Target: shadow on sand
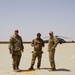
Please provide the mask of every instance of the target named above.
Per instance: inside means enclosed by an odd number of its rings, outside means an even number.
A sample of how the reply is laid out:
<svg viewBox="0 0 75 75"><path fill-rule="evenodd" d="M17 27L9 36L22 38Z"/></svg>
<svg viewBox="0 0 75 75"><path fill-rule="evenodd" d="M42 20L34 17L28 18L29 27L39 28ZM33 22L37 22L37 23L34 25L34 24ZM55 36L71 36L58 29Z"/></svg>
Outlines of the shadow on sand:
<svg viewBox="0 0 75 75"><path fill-rule="evenodd" d="M39 70L49 70L51 68L40 68L40 69L28 70L22 70L19 72L29 72ZM56 71L62 71L67 72L71 72L71 70L63 68L59 68L61 69L56 69Z"/></svg>
<svg viewBox="0 0 75 75"><path fill-rule="evenodd" d="M35 71L35 69L33 70L20 70L20 72L26 72Z"/></svg>
<svg viewBox="0 0 75 75"><path fill-rule="evenodd" d="M60 71L71 72L71 70L63 68L59 68L61 69L57 69L56 71Z"/></svg>
<svg viewBox="0 0 75 75"><path fill-rule="evenodd" d="M71 72L71 70L63 68L59 68L61 69L56 69L56 71L60 71ZM50 68L42 68L39 70L48 70L52 68Z"/></svg>

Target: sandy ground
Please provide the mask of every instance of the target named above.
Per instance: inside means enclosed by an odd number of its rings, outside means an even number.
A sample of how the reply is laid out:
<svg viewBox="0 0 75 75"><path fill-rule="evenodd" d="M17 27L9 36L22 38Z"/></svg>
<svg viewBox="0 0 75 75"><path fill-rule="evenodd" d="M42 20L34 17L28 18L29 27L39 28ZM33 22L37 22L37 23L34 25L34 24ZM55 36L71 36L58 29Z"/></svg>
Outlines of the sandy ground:
<svg viewBox="0 0 75 75"><path fill-rule="evenodd" d="M45 47L43 49L44 52L42 57L42 61L41 68L40 70L36 69L37 64L37 59L35 65L34 67L35 69L34 71L28 71L28 69L30 66L32 55L32 53L30 53L34 50L33 49L30 44L24 44L25 50L22 56L22 58L20 64L20 68L22 71L17 73L13 72L12 67L12 59L10 53L9 55L8 44L0 44L0 75L67 75L65 74L71 75L75 75L75 43L72 43L68 44L67 43L60 45L60 44L57 46L55 56L56 65L57 71L48 72L50 71L48 71L50 67L49 59L48 56L49 58L47 48L48 44L45 44Z"/></svg>

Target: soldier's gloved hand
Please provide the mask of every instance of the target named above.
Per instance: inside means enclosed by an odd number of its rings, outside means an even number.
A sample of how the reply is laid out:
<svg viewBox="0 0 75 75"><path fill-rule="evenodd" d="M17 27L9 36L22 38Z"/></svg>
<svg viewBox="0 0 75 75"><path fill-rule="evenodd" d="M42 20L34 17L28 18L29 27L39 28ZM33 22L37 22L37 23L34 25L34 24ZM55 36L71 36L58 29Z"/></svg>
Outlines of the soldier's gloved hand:
<svg viewBox="0 0 75 75"><path fill-rule="evenodd" d="M13 54L13 51L11 50L8 51L10 52L8 53Z"/></svg>
<svg viewBox="0 0 75 75"><path fill-rule="evenodd" d="M38 45L36 44L34 44L34 47Z"/></svg>
<svg viewBox="0 0 75 75"><path fill-rule="evenodd" d="M34 47L38 44L31 44L32 47Z"/></svg>

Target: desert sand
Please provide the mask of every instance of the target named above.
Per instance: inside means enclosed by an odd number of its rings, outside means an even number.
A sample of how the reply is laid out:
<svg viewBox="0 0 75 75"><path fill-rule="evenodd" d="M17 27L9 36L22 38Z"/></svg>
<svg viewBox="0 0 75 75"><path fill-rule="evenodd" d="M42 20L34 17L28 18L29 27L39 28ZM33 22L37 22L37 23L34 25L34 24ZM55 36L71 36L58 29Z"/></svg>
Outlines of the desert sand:
<svg viewBox="0 0 75 75"><path fill-rule="evenodd" d="M75 75L75 43L64 43L66 44L62 44L60 45L59 43L56 49L55 58L56 65L57 71L49 71L50 66L48 53L47 48L48 44L45 44L45 48L44 46L43 51L44 52L42 56L41 69L39 70L36 68L37 64L37 58L36 60L35 67L34 65L35 70L33 71L28 71L28 69L30 66L32 55L31 51L32 53L33 49L33 46L32 48L30 44L24 44L24 52L21 59L20 65L20 69L23 71L19 72L15 73L17 72L13 72L12 65L12 59L10 53L9 55L8 44L0 44L0 75L67 75L65 74L71 75Z"/></svg>

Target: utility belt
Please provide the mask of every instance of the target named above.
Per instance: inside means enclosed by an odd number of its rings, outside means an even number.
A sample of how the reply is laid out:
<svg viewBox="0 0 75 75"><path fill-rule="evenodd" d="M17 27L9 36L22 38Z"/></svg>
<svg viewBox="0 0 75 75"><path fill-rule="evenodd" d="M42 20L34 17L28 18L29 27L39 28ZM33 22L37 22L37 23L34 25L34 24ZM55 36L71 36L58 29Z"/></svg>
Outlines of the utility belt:
<svg viewBox="0 0 75 75"><path fill-rule="evenodd" d="M12 56L16 56L20 55L21 57L22 53L19 49L18 51L13 51Z"/></svg>
<svg viewBox="0 0 75 75"><path fill-rule="evenodd" d="M12 51L21 51L21 49L15 49Z"/></svg>
<svg viewBox="0 0 75 75"><path fill-rule="evenodd" d="M34 51L39 52L43 52L42 49L34 49Z"/></svg>
<svg viewBox="0 0 75 75"><path fill-rule="evenodd" d="M34 49L34 51L39 52L43 50L40 50Z"/></svg>
<svg viewBox="0 0 75 75"><path fill-rule="evenodd" d="M35 50L30 53L41 53L42 55L43 51L41 50L39 51Z"/></svg>
<svg viewBox="0 0 75 75"><path fill-rule="evenodd" d="M34 47L34 50L38 51L37 50L39 51L43 48L39 47Z"/></svg>

